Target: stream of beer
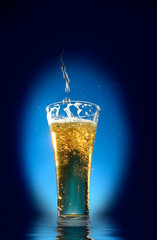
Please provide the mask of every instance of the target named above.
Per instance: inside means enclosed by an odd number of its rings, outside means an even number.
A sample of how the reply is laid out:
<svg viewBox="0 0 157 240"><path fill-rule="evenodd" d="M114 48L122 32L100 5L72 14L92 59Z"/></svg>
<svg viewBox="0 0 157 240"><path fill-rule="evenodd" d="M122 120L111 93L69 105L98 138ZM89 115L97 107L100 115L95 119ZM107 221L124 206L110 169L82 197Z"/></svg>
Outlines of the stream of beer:
<svg viewBox="0 0 157 240"><path fill-rule="evenodd" d="M69 84L70 80L68 76L68 72L67 74L66 69L64 62L63 61L62 55L63 57L63 50L60 57L61 66L61 70L63 74L63 78L65 79L66 83L65 92L68 94L70 91L70 89ZM63 100L63 102L70 102L70 97L69 99L67 94L67 97L66 96Z"/></svg>

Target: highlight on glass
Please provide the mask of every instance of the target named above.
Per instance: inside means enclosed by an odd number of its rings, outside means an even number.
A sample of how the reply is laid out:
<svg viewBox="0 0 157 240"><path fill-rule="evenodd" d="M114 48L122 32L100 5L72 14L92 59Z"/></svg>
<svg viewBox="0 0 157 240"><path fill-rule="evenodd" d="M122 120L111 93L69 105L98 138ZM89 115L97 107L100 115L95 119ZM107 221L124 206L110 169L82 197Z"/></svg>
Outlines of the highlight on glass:
<svg viewBox="0 0 157 240"><path fill-rule="evenodd" d="M91 166L94 143L97 125L100 111L100 107L97 105L89 102L64 100L63 102L54 103L46 106L47 118L50 130L53 148L55 162L57 185L58 216L58 220L60 221L69 219L73 220L80 219L89 219L89 202L90 180Z"/></svg>

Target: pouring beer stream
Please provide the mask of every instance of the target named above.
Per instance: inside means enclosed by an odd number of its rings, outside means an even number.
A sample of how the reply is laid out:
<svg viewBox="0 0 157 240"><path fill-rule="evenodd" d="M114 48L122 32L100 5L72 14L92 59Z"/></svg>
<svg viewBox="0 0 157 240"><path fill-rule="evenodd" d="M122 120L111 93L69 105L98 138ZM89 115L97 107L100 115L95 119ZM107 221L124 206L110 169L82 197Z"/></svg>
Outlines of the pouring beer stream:
<svg viewBox="0 0 157 240"><path fill-rule="evenodd" d="M79 225L81 220L89 219L89 199L90 179L92 156L97 125L100 109L98 105L92 103L80 101L72 101L67 97L61 102L51 104L46 108L47 114L47 118L50 130L53 148L56 171L57 187L58 211L58 220L62 224L70 220L74 221ZM69 81L70 82L61 54L60 62L61 60L61 68L66 84L65 92L70 93Z"/></svg>

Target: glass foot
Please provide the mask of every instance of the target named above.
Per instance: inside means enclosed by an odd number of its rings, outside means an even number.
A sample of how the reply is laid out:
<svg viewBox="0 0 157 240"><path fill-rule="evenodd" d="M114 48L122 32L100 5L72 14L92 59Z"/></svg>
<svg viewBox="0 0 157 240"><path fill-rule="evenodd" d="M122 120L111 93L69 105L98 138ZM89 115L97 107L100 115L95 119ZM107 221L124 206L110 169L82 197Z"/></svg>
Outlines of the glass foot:
<svg viewBox="0 0 157 240"><path fill-rule="evenodd" d="M85 215L62 215L58 216L58 225L65 226L88 226L89 224L89 216Z"/></svg>

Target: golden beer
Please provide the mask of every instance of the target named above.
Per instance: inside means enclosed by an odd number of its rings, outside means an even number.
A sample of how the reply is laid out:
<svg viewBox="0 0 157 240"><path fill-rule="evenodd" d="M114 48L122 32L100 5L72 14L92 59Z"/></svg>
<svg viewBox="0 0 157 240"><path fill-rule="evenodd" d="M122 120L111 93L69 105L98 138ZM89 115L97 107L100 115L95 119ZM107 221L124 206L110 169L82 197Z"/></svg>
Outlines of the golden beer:
<svg viewBox="0 0 157 240"><path fill-rule="evenodd" d="M84 216L88 216L89 212L89 197L90 177L92 156L97 123L96 125L94 121L82 119L70 119L66 118L65 120L57 120L50 124L50 129L55 161L57 181L58 203L58 212L59 216L67 217L68 216L73 217Z"/></svg>

